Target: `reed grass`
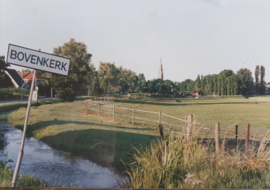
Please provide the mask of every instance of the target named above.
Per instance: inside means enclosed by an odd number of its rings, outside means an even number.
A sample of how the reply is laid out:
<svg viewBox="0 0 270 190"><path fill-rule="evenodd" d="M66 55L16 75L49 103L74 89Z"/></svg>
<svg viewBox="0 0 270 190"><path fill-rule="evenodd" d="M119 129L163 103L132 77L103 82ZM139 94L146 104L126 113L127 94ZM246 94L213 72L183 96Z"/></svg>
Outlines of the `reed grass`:
<svg viewBox="0 0 270 190"><path fill-rule="evenodd" d="M126 172L129 176L128 185L138 188L259 188L270 188L270 156L270 147L265 144L260 144L252 143L246 155L243 147L239 146L232 148L228 148L226 139L222 140L220 152L216 153L214 141L205 140L205 138L201 138L200 130L197 130L192 136L188 138L170 133L166 138L165 142L152 142L149 148L139 151L133 155L136 161L131 164L125 164L127 169ZM268 140L270 135L266 134L262 140Z"/></svg>
<svg viewBox="0 0 270 190"><path fill-rule="evenodd" d="M18 178L16 185L18 187L44 187L48 185L42 180L41 179L34 176L33 175L23 174L24 175L19 175ZM2 160L0 162L0 187L11 187L13 174L13 170L9 167L7 166L7 162Z"/></svg>

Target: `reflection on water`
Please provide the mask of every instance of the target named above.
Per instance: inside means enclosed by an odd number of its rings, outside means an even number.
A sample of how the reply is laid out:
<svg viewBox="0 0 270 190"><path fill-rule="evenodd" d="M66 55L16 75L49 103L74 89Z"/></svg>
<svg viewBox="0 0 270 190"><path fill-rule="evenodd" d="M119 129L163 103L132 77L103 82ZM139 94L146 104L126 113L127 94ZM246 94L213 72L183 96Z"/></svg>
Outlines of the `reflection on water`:
<svg viewBox="0 0 270 190"><path fill-rule="evenodd" d="M24 153L19 174L27 173L32 174L45 180L48 182L49 186L61 185L62 186L67 186L71 184L76 187L101 188L117 188L119 187L115 181L114 172L107 168L102 167L85 159L73 155L67 152L57 150L53 149L44 143L37 140L32 137L28 137L25 142ZM0 159L11 159L14 161L9 164L14 170L21 143L22 135L22 131L13 127L9 124L0 122Z"/></svg>

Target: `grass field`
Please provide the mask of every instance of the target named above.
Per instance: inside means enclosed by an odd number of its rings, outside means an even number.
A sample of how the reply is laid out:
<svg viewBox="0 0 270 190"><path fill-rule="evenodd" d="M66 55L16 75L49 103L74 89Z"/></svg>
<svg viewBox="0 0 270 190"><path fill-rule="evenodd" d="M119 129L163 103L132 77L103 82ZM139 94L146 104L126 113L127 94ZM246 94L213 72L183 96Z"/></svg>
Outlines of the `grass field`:
<svg viewBox="0 0 270 190"><path fill-rule="evenodd" d="M62 103L32 107L29 121L28 132L36 138L43 141L53 147L64 150L90 158L93 161L104 166L115 168L119 171L123 171L125 168L120 160L130 164L134 159L133 155L135 151L134 147L139 149L149 146L150 142L154 141L158 138L157 123L152 122L143 122L135 120L135 125L132 125L130 118L125 118L117 116L114 121L111 116L97 116L97 112L91 111L85 112L84 107L84 101L78 101L70 103ZM106 104L138 109L165 113L180 118L186 118L188 114L193 114L196 121L200 122L209 123L219 122L223 125L231 125L238 124L243 127L249 122L252 128L269 129L270 125L269 115L270 97L260 97L262 98L239 99L241 98L231 99L213 99L209 100L191 99L181 99L181 104L172 99L150 99L150 101L119 101ZM15 127L22 128L25 116L26 108L22 108L8 116L8 122L12 123ZM135 116L158 120L158 115L154 114L142 113L136 112ZM126 110L122 110L117 108L115 113L121 113L127 115L132 115L132 111ZM178 123L170 119L162 116L162 121L173 123ZM110 112L110 108L101 108Z"/></svg>

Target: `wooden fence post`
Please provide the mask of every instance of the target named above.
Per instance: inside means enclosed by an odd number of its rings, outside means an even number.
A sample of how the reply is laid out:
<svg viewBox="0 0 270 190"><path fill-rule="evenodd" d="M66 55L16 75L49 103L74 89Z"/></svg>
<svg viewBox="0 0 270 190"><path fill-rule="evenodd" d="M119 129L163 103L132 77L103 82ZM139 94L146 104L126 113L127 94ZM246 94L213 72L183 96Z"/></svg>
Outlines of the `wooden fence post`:
<svg viewBox="0 0 270 190"><path fill-rule="evenodd" d="M237 144L238 134L238 125L236 125L235 128L235 144L236 148L237 146L238 142Z"/></svg>
<svg viewBox="0 0 270 190"><path fill-rule="evenodd" d="M163 132L163 128L161 124L158 125L158 126L161 139L161 142L165 141L164 140Z"/></svg>
<svg viewBox="0 0 270 190"><path fill-rule="evenodd" d="M191 136L192 135L193 123L193 115L188 115L188 131L187 135Z"/></svg>
<svg viewBox="0 0 270 190"><path fill-rule="evenodd" d="M220 125L221 124L217 123L215 125L215 146L216 152L217 154L220 150Z"/></svg>
<svg viewBox="0 0 270 190"><path fill-rule="evenodd" d="M113 107L113 118L115 118L115 104Z"/></svg>
<svg viewBox="0 0 270 190"><path fill-rule="evenodd" d="M100 104L98 104L98 116L100 116Z"/></svg>
<svg viewBox="0 0 270 190"><path fill-rule="evenodd" d="M161 111L159 111L159 126L161 123Z"/></svg>
<svg viewBox="0 0 270 190"><path fill-rule="evenodd" d="M246 129L246 136L245 149L245 153L248 153L249 143L249 135L250 129L250 125L248 122Z"/></svg>
<svg viewBox="0 0 270 190"><path fill-rule="evenodd" d="M135 117L134 119L135 115L135 109L133 107L133 114L132 123L134 126L134 121Z"/></svg>

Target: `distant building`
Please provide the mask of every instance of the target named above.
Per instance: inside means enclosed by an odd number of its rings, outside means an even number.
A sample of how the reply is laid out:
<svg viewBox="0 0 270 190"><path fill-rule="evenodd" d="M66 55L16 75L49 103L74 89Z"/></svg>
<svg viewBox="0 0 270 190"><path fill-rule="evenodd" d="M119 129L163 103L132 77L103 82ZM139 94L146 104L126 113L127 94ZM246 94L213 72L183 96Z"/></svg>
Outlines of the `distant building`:
<svg viewBox="0 0 270 190"><path fill-rule="evenodd" d="M158 73L158 79L162 79L163 81L163 70L162 65L162 61L160 58L160 67Z"/></svg>
<svg viewBox="0 0 270 190"><path fill-rule="evenodd" d="M30 88L31 86L33 77L33 73L31 72L25 72L21 73L20 71L19 75L24 79L25 83L27 83ZM37 86L43 83L47 83L48 84L50 79L48 78L46 78L42 76L37 73L36 74L36 84Z"/></svg>
<svg viewBox="0 0 270 190"><path fill-rule="evenodd" d="M193 91L191 95L193 97L198 97L199 96L198 91Z"/></svg>
<svg viewBox="0 0 270 190"><path fill-rule="evenodd" d="M266 85L265 86L265 94L270 94L270 84Z"/></svg>
<svg viewBox="0 0 270 190"><path fill-rule="evenodd" d="M26 89L29 88L29 85L27 84L26 83L16 70L12 69L7 69L5 72L10 78L14 86L14 88Z"/></svg>

